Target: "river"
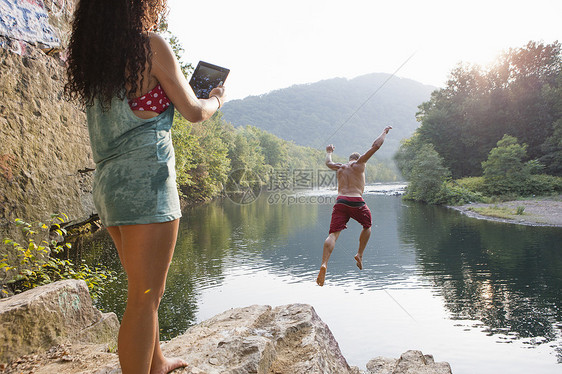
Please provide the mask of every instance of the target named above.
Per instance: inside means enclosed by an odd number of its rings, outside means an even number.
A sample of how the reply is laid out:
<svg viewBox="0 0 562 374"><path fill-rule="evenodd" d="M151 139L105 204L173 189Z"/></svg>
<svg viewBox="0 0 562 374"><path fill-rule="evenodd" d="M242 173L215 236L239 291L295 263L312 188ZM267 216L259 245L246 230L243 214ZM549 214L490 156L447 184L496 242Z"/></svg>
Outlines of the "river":
<svg viewBox="0 0 562 374"><path fill-rule="evenodd" d="M191 208L185 211L181 222L177 245L160 311L162 338L167 339L182 333L190 326L231 308L259 304L276 306L291 303L305 303L313 305L317 313L329 326L349 363L364 369L368 360L377 356L398 357L407 350L416 349L434 356L436 361L448 361L455 374L540 373L560 373L562 369L562 228L530 227L473 219L451 209L404 201L394 193L401 190L402 185L368 186L364 197L373 214L372 235L364 255L364 269L360 271L354 262L361 227L353 221L341 235L329 263L325 286L320 288L315 283L335 197L334 191L318 190L295 196L264 194L251 203L239 204L226 199ZM91 264L101 262L118 271L119 275L98 303L99 308L122 315L126 296L126 280L106 235L98 241L87 260Z"/></svg>

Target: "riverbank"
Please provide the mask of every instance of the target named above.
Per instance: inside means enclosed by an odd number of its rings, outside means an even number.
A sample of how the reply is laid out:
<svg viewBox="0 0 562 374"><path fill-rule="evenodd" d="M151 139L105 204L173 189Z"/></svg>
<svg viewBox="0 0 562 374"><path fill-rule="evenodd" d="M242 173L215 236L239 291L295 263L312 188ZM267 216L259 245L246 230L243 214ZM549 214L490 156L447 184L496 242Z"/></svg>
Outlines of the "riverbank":
<svg viewBox="0 0 562 374"><path fill-rule="evenodd" d="M562 195L555 197L535 198L524 200L519 200L488 204L482 203L475 203L459 206L449 206L449 208L459 211L467 216L479 219L484 219L492 221L532 226L545 226L562 227Z"/></svg>

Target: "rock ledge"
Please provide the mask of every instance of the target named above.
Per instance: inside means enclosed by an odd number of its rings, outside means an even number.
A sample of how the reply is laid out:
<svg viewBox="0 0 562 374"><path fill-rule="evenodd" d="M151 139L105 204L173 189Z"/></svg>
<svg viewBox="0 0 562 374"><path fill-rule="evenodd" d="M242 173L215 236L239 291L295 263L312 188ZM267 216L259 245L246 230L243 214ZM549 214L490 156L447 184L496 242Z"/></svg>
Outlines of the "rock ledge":
<svg viewBox="0 0 562 374"><path fill-rule="evenodd" d="M187 374L241 374L245 373L274 374L329 373L340 374L451 374L449 363L435 363L431 355L424 355L419 351L408 351L398 359L376 357L367 364L367 372L349 366L328 326L320 319L312 306L305 304L290 304L276 307L256 305L228 310L188 329L184 334L161 344L164 355L184 358L190 363L189 367L173 372ZM81 281L62 281L38 288L0 301L0 328L6 332L0 341L1 362L12 361L0 367L2 373L67 374L120 374L118 357L115 352L118 323L115 314L103 314L93 307L85 283Z"/></svg>

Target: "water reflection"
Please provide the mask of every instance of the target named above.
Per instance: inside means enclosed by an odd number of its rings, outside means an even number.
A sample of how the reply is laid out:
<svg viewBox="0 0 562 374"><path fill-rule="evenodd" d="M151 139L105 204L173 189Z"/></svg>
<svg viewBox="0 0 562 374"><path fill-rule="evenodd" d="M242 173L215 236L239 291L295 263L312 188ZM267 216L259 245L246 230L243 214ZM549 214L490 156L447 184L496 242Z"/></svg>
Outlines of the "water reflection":
<svg viewBox="0 0 562 374"><path fill-rule="evenodd" d="M451 318L481 321L485 332L492 335L498 334L498 342L509 342L515 339L525 339L525 344L536 345L553 342L561 337L562 263L562 253L559 248L562 241L562 230L555 228L521 226L470 219L458 213L439 208L413 204L408 204L408 214L402 216L399 222L401 240L407 245L415 245L417 258L422 274L433 283L446 301L446 306L451 313ZM553 346L557 352L558 362L562 362L562 347L559 342Z"/></svg>
<svg viewBox="0 0 562 374"><path fill-rule="evenodd" d="M404 270L415 266L414 250L401 249L395 221L401 210L401 198L396 196L373 195L368 198L368 203L374 213L373 218L373 234L364 256L364 263L370 267L370 272L360 272L356 267L354 257L357 252L358 243L361 226L353 221L348 224L348 229L344 230L340 236L329 262L326 283L335 286L348 286L351 280L357 289L364 290L380 289L389 285L400 286L411 276L410 272ZM302 280L315 282L321 260L323 241L327 237L333 204L298 204L292 206L274 207L286 211L287 218L292 224L286 234L281 236L273 232L267 234L274 234L270 239L277 238L271 246L265 243L259 251L260 262L265 262L271 272L280 275L292 274Z"/></svg>
<svg viewBox="0 0 562 374"><path fill-rule="evenodd" d="M166 292L160 313L162 334L163 338L169 338L183 332L194 323L198 297L201 290L222 284L224 280L224 270L235 265L244 265L256 270L269 264L263 261L262 256L269 251L274 250L297 227L305 227L307 222L316 222L316 211L312 209L301 209L293 210L289 219L287 211L288 207L276 207L269 204L263 198L252 204L244 205L233 204L229 201L217 201L190 209L185 212L181 222L176 249L169 273ZM231 308L226 297L223 310Z"/></svg>

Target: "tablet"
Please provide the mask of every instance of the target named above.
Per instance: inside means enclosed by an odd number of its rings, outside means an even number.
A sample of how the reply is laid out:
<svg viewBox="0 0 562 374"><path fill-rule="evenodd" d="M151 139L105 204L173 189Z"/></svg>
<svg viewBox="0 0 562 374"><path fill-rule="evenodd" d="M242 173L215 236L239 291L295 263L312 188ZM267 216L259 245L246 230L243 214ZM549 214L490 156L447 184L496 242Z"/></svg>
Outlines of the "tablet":
<svg viewBox="0 0 562 374"><path fill-rule="evenodd" d="M229 69L214 65L200 60L189 82L197 98L201 98L205 99L209 98L209 94L212 89L224 83L229 73Z"/></svg>

